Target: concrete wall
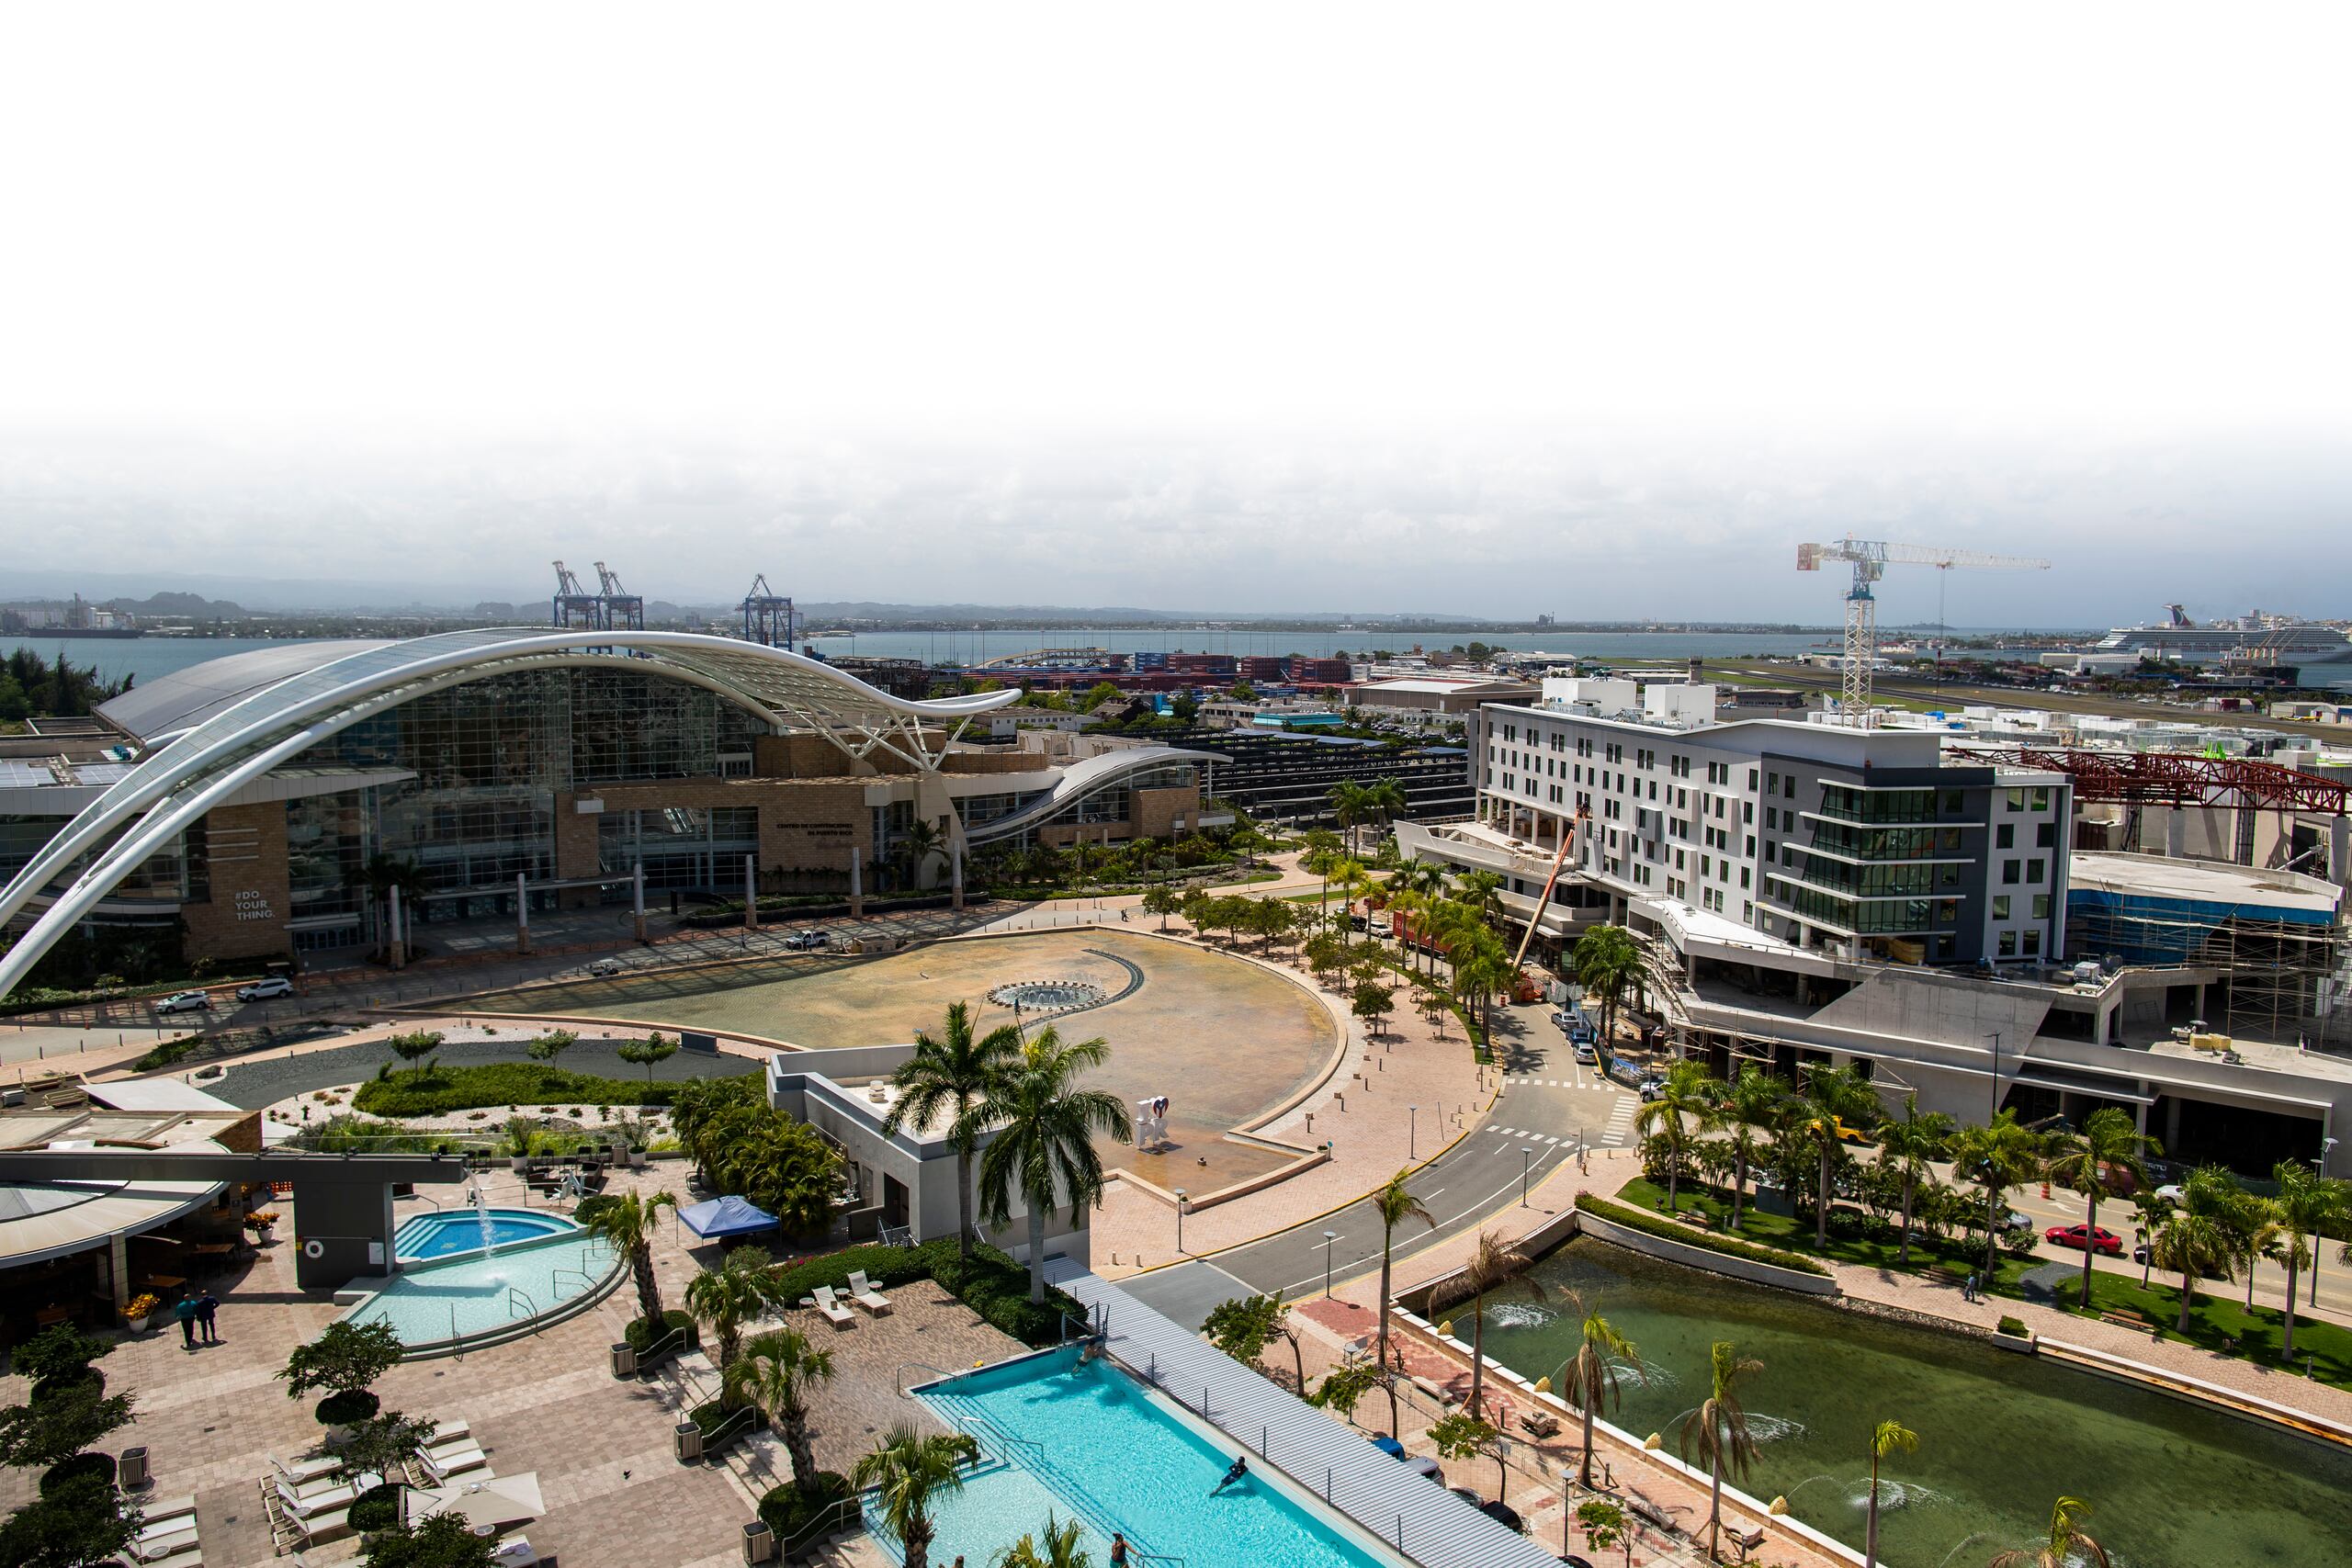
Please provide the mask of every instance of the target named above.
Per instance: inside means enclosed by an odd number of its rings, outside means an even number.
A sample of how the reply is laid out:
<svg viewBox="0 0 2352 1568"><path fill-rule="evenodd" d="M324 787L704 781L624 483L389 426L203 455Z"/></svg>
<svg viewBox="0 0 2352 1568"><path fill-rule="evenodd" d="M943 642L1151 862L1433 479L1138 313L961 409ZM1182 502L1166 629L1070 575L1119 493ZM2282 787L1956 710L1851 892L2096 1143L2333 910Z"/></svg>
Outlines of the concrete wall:
<svg viewBox="0 0 2352 1568"><path fill-rule="evenodd" d="M274 802L217 808L206 818L210 891L208 902L183 905L182 913L187 926L186 951L189 957L234 958L280 953L288 948L283 923L290 912L285 806Z"/></svg>
<svg viewBox="0 0 2352 1568"><path fill-rule="evenodd" d="M393 1267L390 1243L394 1229L393 1204L389 1182L298 1181L293 1195L297 1285L303 1290L334 1290L355 1278L390 1274Z"/></svg>

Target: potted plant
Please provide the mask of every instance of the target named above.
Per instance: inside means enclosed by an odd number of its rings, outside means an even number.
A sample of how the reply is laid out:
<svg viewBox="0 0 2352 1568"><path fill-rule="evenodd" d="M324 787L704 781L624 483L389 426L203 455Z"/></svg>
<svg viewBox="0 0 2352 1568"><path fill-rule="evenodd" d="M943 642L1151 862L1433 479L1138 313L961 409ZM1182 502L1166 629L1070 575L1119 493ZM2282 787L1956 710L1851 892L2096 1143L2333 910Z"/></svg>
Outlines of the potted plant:
<svg viewBox="0 0 2352 1568"><path fill-rule="evenodd" d="M143 1333L151 1317L164 1304L157 1296L149 1292L141 1292L131 1299L123 1310L127 1326L132 1334Z"/></svg>
<svg viewBox="0 0 2352 1568"><path fill-rule="evenodd" d="M275 1211L258 1210L246 1214L243 1223L244 1226L254 1233L257 1245L266 1246L270 1242L272 1230L279 1217Z"/></svg>
<svg viewBox="0 0 2352 1568"><path fill-rule="evenodd" d="M318 1337L295 1348L279 1376L287 1382L289 1398L324 1390L326 1395L314 1409L314 1417L327 1428L327 1444L335 1447L350 1436L353 1428L377 1416L381 1404L368 1387L401 1359L404 1350L390 1324L379 1321L360 1327L345 1321L331 1324Z"/></svg>

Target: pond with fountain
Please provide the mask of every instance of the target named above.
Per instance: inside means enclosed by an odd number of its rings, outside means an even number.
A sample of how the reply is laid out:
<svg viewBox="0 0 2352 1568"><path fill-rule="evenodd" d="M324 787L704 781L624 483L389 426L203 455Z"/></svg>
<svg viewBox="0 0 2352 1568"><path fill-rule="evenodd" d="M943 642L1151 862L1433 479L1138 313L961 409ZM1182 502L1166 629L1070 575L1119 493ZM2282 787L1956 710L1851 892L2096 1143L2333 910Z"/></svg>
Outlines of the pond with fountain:
<svg viewBox="0 0 2352 1568"><path fill-rule="evenodd" d="M610 1245L570 1219L539 1211L491 1207L476 1192L472 1204L413 1217L394 1235L398 1272L355 1303L345 1316L354 1323L388 1322L413 1357L445 1354L526 1333L591 1306L616 1284L622 1266Z"/></svg>
<svg viewBox="0 0 2352 1568"><path fill-rule="evenodd" d="M1561 1310L1560 1292L1573 1290L1634 1341L1651 1378L1625 1381L1623 1414L1603 1416L1637 1436L1658 1432L1671 1453L1680 1420L1702 1397L1711 1342L1728 1339L1765 1367L1743 1390L1761 1453L1744 1489L1765 1499L1782 1495L1796 1518L1860 1547L1868 1476L1867 1440L1876 1422L1893 1418L1918 1433L1918 1451L1892 1458L1883 1470L1881 1560L1895 1568L1979 1568L2001 1550L2035 1540L2061 1494L2091 1503L2090 1527L2121 1568L2298 1568L2342 1562L2352 1549L2352 1450L2310 1439L2133 1384L1940 1331L1860 1315L1795 1295L1685 1269L1588 1238L1555 1250L1532 1270L1547 1299L1502 1301L1488 1309L1487 1353L1529 1378L1558 1375L1574 1347L1574 1322Z"/></svg>

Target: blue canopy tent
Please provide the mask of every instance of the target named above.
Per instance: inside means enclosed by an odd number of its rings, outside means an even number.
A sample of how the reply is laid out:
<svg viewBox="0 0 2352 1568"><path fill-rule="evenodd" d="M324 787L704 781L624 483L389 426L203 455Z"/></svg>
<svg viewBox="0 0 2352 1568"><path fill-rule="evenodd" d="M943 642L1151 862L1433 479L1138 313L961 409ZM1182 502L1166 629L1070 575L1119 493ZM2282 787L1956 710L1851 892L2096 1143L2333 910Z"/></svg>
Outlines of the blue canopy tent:
<svg viewBox="0 0 2352 1568"><path fill-rule="evenodd" d="M725 1239L775 1229L780 1224L777 1218L739 1196L728 1195L678 1209L679 1221L703 1239Z"/></svg>

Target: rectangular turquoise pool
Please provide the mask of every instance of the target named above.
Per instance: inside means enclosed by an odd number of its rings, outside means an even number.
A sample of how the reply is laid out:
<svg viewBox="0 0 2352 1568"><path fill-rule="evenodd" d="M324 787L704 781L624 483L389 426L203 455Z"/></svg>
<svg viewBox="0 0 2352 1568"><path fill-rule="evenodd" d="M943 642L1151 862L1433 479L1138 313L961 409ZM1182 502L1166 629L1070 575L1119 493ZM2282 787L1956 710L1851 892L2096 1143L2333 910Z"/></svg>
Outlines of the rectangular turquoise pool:
<svg viewBox="0 0 2352 1568"><path fill-rule="evenodd" d="M1342 1528L1257 1472L1212 1497L1234 1455L1162 1405L1160 1397L1106 1360L1080 1364L1074 1348L1025 1358L918 1388L915 1393L946 1422L976 1437L989 1460L1008 1462L983 1471L941 1505L935 1558L984 1563L1026 1531L1043 1531L1046 1510L1084 1522L1097 1562L1107 1561L1109 1533L1122 1529L1138 1554L1183 1559L1189 1565L1249 1564L1252 1568L1392 1568L1396 1559L1359 1543Z"/></svg>

